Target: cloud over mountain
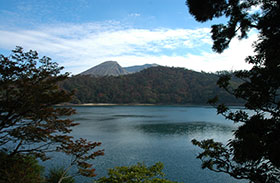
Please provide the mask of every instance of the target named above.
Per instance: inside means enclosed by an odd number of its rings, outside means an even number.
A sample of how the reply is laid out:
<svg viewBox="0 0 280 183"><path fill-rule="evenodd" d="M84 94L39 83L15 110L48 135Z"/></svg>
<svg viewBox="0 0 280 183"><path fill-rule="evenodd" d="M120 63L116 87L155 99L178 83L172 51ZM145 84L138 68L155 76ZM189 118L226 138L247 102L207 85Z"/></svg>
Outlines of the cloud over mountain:
<svg viewBox="0 0 280 183"><path fill-rule="evenodd" d="M118 60L122 66L140 65L147 63L157 63L161 65L185 67L195 70L211 71L229 69L240 69L245 67L244 59L249 53L248 47L250 47L253 39L247 41L239 42L234 41L230 46L230 51L219 55L211 51L210 28L184 29L159 28L157 29L141 29L128 26L116 21L105 21L101 22L78 24L64 24L42 25L32 29L0 29L0 48L5 49L12 49L17 45L21 46L25 49L34 49L43 55L47 55L57 61L69 71L75 74L93 65L96 65L105 60ZM213 64L214 61L223 61L224 64ZM199 69L197 65L201 66Z"/></svg>

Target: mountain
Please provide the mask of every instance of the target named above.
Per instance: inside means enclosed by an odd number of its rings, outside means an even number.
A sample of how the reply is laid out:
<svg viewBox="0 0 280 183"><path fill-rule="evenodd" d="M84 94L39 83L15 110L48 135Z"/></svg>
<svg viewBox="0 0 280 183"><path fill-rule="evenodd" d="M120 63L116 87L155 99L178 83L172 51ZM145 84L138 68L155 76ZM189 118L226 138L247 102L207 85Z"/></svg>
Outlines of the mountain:
<svg viewBox="0 0 280 183"><path fill-rule="evenodd" d="M146 65L141 65L126 67L123 68L130 73L140 72L141 71L148 68L153 67L160 66L157 64L144 64Z"/></svg>
<svg viewBox="0 0 280 183"><path fill-rule="evenodd" d="M109 76L116 76L130 74L142 71L143 70L152 67L160 66L157 64L149 64L141 65L126 67L122 67L115 61L106 61L85 71L79 74L82 75L91 75L96 77Z"/></svg>
<svg viewBox="0 0 280 183"><path fill-rule="evenodd" d="M82 75L92 75L97 77L106 76L116 76L128 74L128 72L124 69L115 61L108 61L104 62L83 72L79 74Z"/></svg>
<svg viewBox="0 0 280 183"><path fill-rule="evenodd" d="M191 71L183 68L174 68L159 66L157 67L152 67L133 74L129 74L116 77L91 77L87 75L81 75L73 76L61 83L60 86L64 89L68 91L76 90L75 97L72 102L75 103L111 103L122 104L139 103L162 104L207 104L208 99L212 98L217 95L219 98L219 102L229 104L242 104L242 101L237 100L222 89L219 88L216 84L218 78L218 74ZM230 83L233 88L239 85L241 81L233 81Z"/></svg>

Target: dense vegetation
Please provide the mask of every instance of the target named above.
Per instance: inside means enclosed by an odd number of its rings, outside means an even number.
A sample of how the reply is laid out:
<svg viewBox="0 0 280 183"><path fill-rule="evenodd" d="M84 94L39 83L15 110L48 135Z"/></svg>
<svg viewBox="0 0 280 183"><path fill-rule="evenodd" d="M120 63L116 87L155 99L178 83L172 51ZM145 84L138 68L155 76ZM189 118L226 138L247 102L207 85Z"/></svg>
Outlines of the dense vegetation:
<svg viewBox="0 0 280 183"><path fill-rule="evenodd" d="M163 168L163 163L159 162L153 165L148 167L143 163L139 163L136 165L129 166L127 167L124 166L120 167L116 167L108 170L108 177L102 177L97 180L96 183L176 183L176 182L165 179L164 178L165 174L162 172Z"/></svg>
<svg viewBox="0 0 280 183"><path fill-rule="evenodd" d="M219 95L222 101L231 104L240 104L240 100L236 100L236 99L219 88L216 84L219 75L213 74L196 72L182 68L174 68L158 66L146 69L140 72L133 74L116 77L96 77L80 75L72 77L62 83L60 86L69 91L75 90L76 92L73 103L138 103L165 104L206 104L209 98L214 96ZM231 83L235 87L241 82L236 80Z"/></svg>
<svg viewBox="0 0 280 183"><path fill-rule="evenodd" d="M69 134L74 126L79 125L66 117L75 113L74 109L61 107L57 108L53 106L71 100L72 93L60 89L57 84L68 77L68 73L60 74L63 67L58 67L58 63L52 62L50 58L46 57L39 58L37 51L24 52L21 47L17 47L9 57L0 54L0 152L0 182L41 182L41 170L36 159L39 158L44 161L49 159L49 152L62 152L72 157L70 165L65 168L58 182L61 183L69 169L76 165L78 174L89 177L95 176L94 172L95 170L88 161L104 154L102 150L96 150L97 146L101 146L101 143L91 142L81 138L77 140Z"/></svg>
<svg viewBox="0 0 280 183"><path fill-rule="evenodd" d="M216 142L211 139L201 141L193 140L194 144L202 148L204 150L196 157L202 160L202 167L217 172L224 172L237 179L245 179L255 183L275 183L280 182L280 97L280 16L280 0L187 0L186 3L189 8L189 12L194 16L197 21L202 22L220 17L227 18L227 24L222 24L212 25L213 50L220 53L226 49L233 38L237 36L240 39L246 38L252 29L258 32L258 39L254 44L254 55L246 57L246 62L253 64L252 70L235 72L234 76L244 81L243 83L236 88L231 88L229 84L232 76L228 75L222 75L218 82L219 86L238 98L244 99L245 110L232 111L223 104L218 105L217 112L223 115L228 119L240 124L238 129L234 133L234 138L226 145ZM254 111L248 114L248 110ZM212 100L213 104L218 101Z"/></svg>

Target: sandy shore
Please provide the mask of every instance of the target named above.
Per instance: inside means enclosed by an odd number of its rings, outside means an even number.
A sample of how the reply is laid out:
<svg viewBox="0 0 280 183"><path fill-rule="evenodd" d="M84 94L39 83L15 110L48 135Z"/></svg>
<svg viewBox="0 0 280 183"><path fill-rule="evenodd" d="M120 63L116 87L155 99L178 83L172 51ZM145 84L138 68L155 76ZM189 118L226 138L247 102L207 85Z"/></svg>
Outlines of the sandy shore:
<svg viewBox="0 0 280 183"><path fill-rule="evenodd" d="M128 106L153 106L157 104L137 104L139 103L135 104L134 103L128 104L121 104L105 103L88 103L78 104L67 103L63 104L56 105L58 106L121 106L119 105Z"/></svg>

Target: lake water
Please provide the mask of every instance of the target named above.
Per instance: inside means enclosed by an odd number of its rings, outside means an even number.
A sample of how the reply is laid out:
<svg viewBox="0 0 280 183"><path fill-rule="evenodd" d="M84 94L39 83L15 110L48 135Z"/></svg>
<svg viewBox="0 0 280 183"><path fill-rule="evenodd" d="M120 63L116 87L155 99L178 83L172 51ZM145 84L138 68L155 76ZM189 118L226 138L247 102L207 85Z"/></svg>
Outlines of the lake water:
<svg viewBox="0 0 280 183"><path fill-rule="evenodd" d="M102 142L102 147L105 151L105 155L97 158L93 162L98 176L102 176L106 175L106 169L118 166L124 166L136 164L138 162L143 162L148 165L161 161L164 165L164 170L167 179L187 183L234 183L238 182L227 175L222 173L215 173L208 170L201 170L201 161L195 158L200 149L191 144L191 140L195 138L199 140L212 138L218 141L225 142L232 137L232 131L237 127L231 121L227 121L221 116L216 116L216 109L209 107L193 107L171 106L99 106L95 107L75 107L77 114L72 117L75 121L81 124L74 128L72 134L75 138L82 137L89 140ZM64 157L59 160L67 161L68 159ZM88 180L79 178L79 182Z"/></svg>

